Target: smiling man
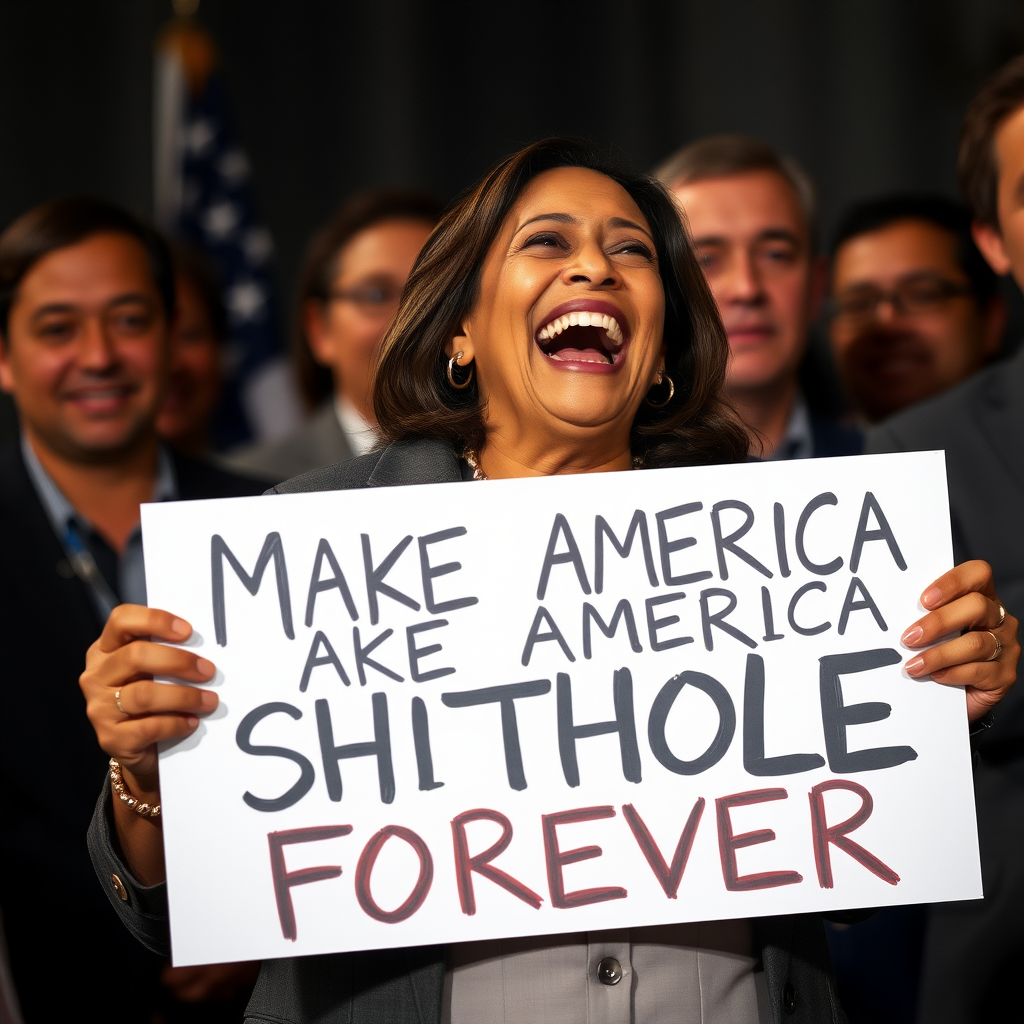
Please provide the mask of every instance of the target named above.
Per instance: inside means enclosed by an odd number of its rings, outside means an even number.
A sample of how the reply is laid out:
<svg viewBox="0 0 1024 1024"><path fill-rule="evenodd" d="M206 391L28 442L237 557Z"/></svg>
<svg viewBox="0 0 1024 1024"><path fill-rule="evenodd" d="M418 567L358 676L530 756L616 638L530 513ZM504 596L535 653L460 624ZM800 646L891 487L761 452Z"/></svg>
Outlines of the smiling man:
<svg viewBox="0 0 1024 1024"><path fill-rule="evenodd" d="M92 897L91 867L82 838L91 814L95 785L105 772L105 759L85 721L77 683L87 648L113 606L123 600L146 601L139 518L142 501L258 494L260 485L172 455L159 445L154 426L166 385L170 326L174 307L174 286L167 248L156 232L116 207L94 200L68 199L40 206L19 218L0 237L0 387L15 398L22 434L0 451L0 640L4 661L4 701L0 721L0 822L0 904L15 987L26 1021L72 1019L94 1000L114 958L146 1005L103 992L104 1013L112 1020L150 1019L160 996L158 960L122 943L118 922L100 893ZM75 905L57 900L57 878L75 884ZM47 708L47 734L41 738L32 728L41 708ZM44 760L28 757L40 742L49 753ZM54 914L64 922L55 937Z"/></svg>
<svg viewBox="0 0 1024 1024"><path fill-rule="evenodd" d="M655 173L680 202L729 337L730 355L725 391L747 425L759 434L764 448L755 445L755 452L773 460L860 453L861 436L826 417L813 415L799 385L799 369L807 348L809 328L817 314L825 287L825 262L815 252L816 198L813 183L799 165L759 141L741 136L716 136L693 143L666 160Z"/></svg>
<svg viewBox="0 0 1024 1024"><path fill-rule="evenodd" d="M897 195L864 202L850 209L840 221L833 241L831 314L829 328L835 359L851 402L864 418L873 423L957 384L981 368L999 349L1005 324L1005 305L997 290L997 277L982 257L971 236L971 215L965 207L941 196Z"/></svg>

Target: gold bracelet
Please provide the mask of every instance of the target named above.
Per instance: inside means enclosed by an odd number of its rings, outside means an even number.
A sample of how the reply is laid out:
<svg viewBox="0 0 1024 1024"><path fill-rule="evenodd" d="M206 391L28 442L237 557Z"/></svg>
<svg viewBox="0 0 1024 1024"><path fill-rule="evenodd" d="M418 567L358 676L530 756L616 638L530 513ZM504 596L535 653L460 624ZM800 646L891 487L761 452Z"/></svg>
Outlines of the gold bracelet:
<svg viewBox="0 0 1024 1024"><path fill-rule="evenodd" d="M128 807L143 817L152 818L160 817L161 809L161 804L151 805L145 802L141 802L128 791L123 780L121 767L117 759L111 758L109 762L111 784L114 792Z"/></svg>

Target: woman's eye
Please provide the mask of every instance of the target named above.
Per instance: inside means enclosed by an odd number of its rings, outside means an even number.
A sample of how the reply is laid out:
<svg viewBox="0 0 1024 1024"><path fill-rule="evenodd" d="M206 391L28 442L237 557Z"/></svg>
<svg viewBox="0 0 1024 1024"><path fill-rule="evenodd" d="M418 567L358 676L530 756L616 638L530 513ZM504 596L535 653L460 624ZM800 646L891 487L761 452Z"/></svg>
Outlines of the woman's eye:
<svg viewBox="0 0 1024 1024"><path fill-rule="evenodd" d="M641 241L630 241L621 245L615 250L617 254L637 255L649 260L653 260L654 256L652 251L648 245Z"/></svg>
<svg viewBox="0 0 1024 1024"><path fill-rule="evenodd" d="M550 232L544 232L529 236L523 244L522 249L533 248L537 248L562 249L566 248L566 242L559 234Z"/></svg>

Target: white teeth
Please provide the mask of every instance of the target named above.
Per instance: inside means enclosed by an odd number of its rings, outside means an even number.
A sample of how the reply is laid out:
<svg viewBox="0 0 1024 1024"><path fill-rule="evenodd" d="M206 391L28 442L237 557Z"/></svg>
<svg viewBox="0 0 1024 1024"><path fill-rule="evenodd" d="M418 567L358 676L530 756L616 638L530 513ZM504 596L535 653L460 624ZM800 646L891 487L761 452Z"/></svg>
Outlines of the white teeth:
<svg viewBox="0 0 1024 1024"><path fill-rule="evenodd" d="M538 339L544 341L552 339L557 336L570 326L589 326L604 328L610 341L617 345L621 345L623 341L623 335L620 325L614 317L595 312L581 311L567 314L560 317L547 324L538 334Z"/></svg>

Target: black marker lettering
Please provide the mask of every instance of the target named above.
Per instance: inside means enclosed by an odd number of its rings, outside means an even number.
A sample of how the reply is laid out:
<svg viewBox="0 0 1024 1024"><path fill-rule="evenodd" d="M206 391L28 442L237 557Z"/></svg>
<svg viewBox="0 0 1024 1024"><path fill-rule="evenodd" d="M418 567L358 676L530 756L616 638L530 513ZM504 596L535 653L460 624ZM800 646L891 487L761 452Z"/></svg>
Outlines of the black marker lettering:
<svg viewBox="0 0 1024 1024"><path fill-rule="evenodd" d="M630 554L635 537L639 533L648 578L652 587L657 587L659 583L655 569L647 521L645 513L639 509L635 511L628 528L625 540L621 544L603 516L597 515L595 519L595 581L594 585L595 593L601 594L603 590L604 572L604 550L603 537L607 537L616 551L624 559Z"/></svg>
<svg viewBox="0 0 1024 1024"><path fill-rule="evenodd" d="M339 762L344 759L371 756L376 757L380 797L384 804L392 804L395 794L395 782L391 750L387 696L379 692L371 695L373 715L374 741L335 745L329 703L324 699L319 699L314 703L324 771L330 800L338 802L342 799L343 789Z"/></svg>
<svg viewBox="0 0 1024 1024"><path fill-rule="evenodd" d="M908 746L894 746L870 748L852 752L848 751L847 727L854 725L882 721L890 716L891 705L880 702L868 702L850 705L844 704L841 675L857 673L900 663L901 655L895 649L876 649L866 651L828 656L820 658L820 696L827 757L830 770L837 775L890 768L917 758L916 750Z"/></svg>
<svg viewBox="0 0 1024 1024"><path fill-rule="evenodd" d="M223 560L227 560L250 595L255 596L259 589L267 565L273 558L282 625L287 639L294 639L294 634L288 577L280 532L272 532L267 535L252 574L248 574L220 535L212 535L211 543L212 601L216 643L223 647L227 642Z"/></svg>
<svg viewBox="0 0 1024 1024"><path fill-rule="evenodd" d="M254 745L251 740L252 731L259 722L273 714L285 713L295 720L302 718L302 711L287 703L273 702L257 707L243 718L236 731L236 745L245 753L257 756L270 756L286 758L299 766L300 776L297 782L280 797L270 799L257 797L247 791L243 796L244 802L255 810L269 812L276 812L292 806L304 797L311 789L315 778L315 771L310 761L300 753L287 748L263 745Z"/></svg>
<svg viewBox="0 0 1024 1024"><path fill-rule="evenodd" d="M510 787L514 790L524 790L527 786L523 765L514 700L550 693L550 680L544 679L443 694L441 696L442 703L447 707L460 708L496 703L500 704L503 741L507 775Z"/></svg>
<svg viewBox="0 0 1024 1024"><path fill-rule="evenodd" d="M556 678L557 726L560 758L566 782L573 788L580 784L576 747L578 739L614 733L618 734L623 775L628 782L639 783L641 779L641 764L636 736L632 689L632 676L627 668L615 670L613 677L613 702L616 716L613 721L575 725L573 718L573 703L570 677L564 673L558 673Z"/></svg>
<svg viewBox="0 0 1024 1024"><path fill-rule="evenodd" d="M305 624L308 628L312 625L317 597L322 592L333 589L338 590L352 621L358 621L358 614L351 593L344 575L329 543L325 538L321 538L318 546L308 592L305 615ZM321 580L322 563L326 560L333 576Z"/></svg>
<svg viewBox="0 0 1024 1024"><path fill-rule="evenodd" d="M595 623L604 636L610 639L614 636L620 620L624 621L631 648L636 653L642 652L643 648L639 641L635 622L631 607L627 599L623 599L618 604L612 616L610 623L606 625L593 605L587 602L583 603L583 650L585 659L590 659L592 655L591 634L591 621Z"/></svg>
<svg viewBox="0 0 1024 1024"><path fill-rule="evenodd" d="M795 538L795 545L798 557L801 563L806 569L819 575L829 575L839 570L843 564L843 559L838 557L826 564L818 564L811 561L806 554L804 537L811 515L818 509L826 505L838 505L838 500L832 492L825 492L815 497L806 505L799 518Z"/></svg>
<svg viewBox="0 0 1024 1024"><path fill-rule="evenodd" d="M432 614L444 613L478 604L478 598L471 596L440 602L436 602L433 587L433 580L438 577L459 571L463 566L458 562L451 562L431 567L427 549L429 545L464 535L468 532L465 527L455 527L418 538L424 599L428 611Z"/></svg>
<svg viewBox="0 0 1024 1024"><path fill-rule="evenodd" d="M365 581L372 625L376 625L379 621L378 592L416 611L421 610L418 602L382 581L393 567L412 540L412 536L408 535L400 541L379 566L374 568L369 535L361 534Z"/></svg>

